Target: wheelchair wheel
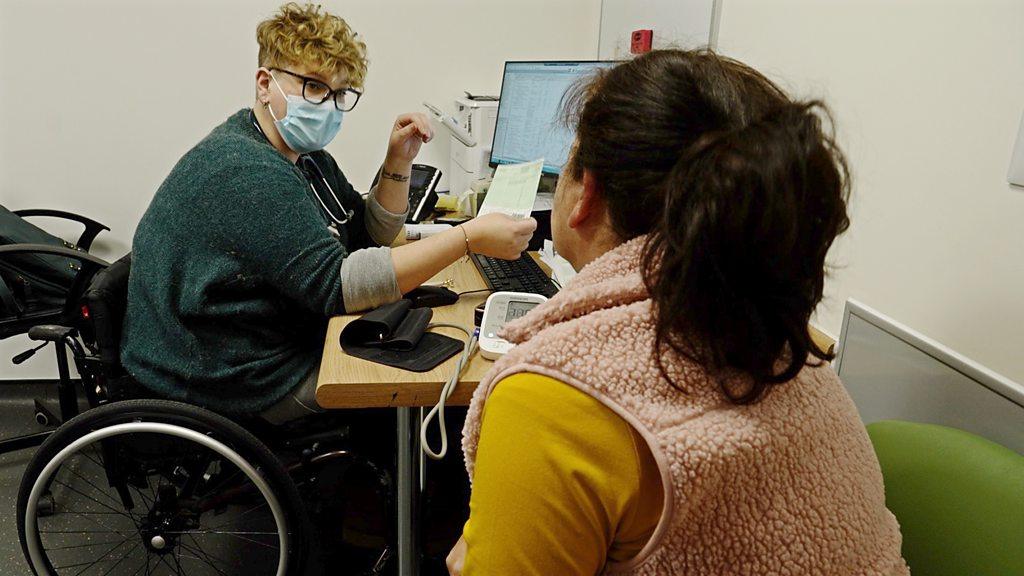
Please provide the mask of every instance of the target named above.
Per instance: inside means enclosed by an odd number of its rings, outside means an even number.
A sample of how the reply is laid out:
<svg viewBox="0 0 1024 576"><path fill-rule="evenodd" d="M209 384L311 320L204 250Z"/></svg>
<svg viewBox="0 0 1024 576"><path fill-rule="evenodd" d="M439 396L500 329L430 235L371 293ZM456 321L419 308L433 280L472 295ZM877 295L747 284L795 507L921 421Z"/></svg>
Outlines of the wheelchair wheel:
<svg viewBox="0 0 1024 576"><path fill-rule="evenodd" d="M227 576L236 574L289 576L301 574L309 540L307 516L295 486L280 462L260 441L232 421L211 412L182 403L158 400L133 400L109 404L84 413L64 424L43 444L28 465L20 487L17 510L19 535L26 559L37 576L167 574Z"/></svg>

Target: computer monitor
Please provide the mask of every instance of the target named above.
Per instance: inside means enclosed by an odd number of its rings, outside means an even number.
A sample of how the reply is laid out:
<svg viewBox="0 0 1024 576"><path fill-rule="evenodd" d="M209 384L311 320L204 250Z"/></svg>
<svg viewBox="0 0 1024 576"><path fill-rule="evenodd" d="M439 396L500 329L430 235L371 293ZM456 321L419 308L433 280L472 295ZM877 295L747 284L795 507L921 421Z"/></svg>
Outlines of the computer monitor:
<svg viewBox="0 0 1024 576"><path fill-rule="evenodd" d="M559 175L566 160L575 135L563 126L559 116L561 99L569 87L580 78L593 74L597 69L613 66L616 62L582 61L549 61L545 62L505 62L499 105L489 163L493 166L531 161L544 158L543 173Z"/></svg>

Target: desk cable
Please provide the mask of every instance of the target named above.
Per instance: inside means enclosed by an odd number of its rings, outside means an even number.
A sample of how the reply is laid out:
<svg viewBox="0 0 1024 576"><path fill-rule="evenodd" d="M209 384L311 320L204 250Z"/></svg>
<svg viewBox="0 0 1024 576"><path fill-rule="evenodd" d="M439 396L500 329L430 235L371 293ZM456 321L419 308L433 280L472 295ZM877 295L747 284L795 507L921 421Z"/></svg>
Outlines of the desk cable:
<svg viewBox="0 0 1024 576"><path fill-rule="evenodd" d="M422 452L432 459L437 460L443 459L447 452L448 445L444 410L448 399L452 394L460 379L463 371L468 364L469 360L476 348L479 335L479 327L471 333L467 328L459 325L443 323L432 323L427 326L428 330L433 328L444 327L456 329L465 333L468 339L464 345L463 351L456 364L454 372L443 387L438 401L421 422L420 436ZM427 433L430 421L437 415L441 439L440 452L434 452L430 446L427 437Z"/></svg>

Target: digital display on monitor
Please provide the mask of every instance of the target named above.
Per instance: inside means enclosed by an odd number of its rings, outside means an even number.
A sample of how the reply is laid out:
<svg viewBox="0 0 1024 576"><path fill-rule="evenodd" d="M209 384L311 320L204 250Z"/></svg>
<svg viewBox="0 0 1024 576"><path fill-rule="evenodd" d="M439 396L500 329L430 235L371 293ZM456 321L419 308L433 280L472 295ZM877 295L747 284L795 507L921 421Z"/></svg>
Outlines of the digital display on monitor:
<svg viewBox="0 0 1024 576"><path fill-rule="evenodd" d="M594 74L598 68L614 66L616 62L506 62L505 67L490 159L491 165L522 163L544 158L543 172L550 174L560 174L574 139L574 134L563 126L560 115L560 105L564 94L576 81Z"/></svg>
<svg viewBox="0 0 1024 576"><path fill-rule="evenodd" d="M509 301L506 315L505 322L509 322L525 316L528 312L538 305L536 302L531 302Z"/></svg>

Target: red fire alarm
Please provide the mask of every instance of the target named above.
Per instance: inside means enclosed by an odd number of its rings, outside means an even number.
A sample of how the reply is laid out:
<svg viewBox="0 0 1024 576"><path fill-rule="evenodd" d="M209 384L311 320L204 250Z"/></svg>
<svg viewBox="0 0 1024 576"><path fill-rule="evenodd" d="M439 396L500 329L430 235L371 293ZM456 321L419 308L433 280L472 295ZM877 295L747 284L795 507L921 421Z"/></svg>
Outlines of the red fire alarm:
<svg viewBox="0 0 1024 576"><path fill-rule="evenodd" d="M631 33L631 54L642 54L651 51L652 45L653 31L649 29L643 29L639 30L636 30Z"/></svg>

